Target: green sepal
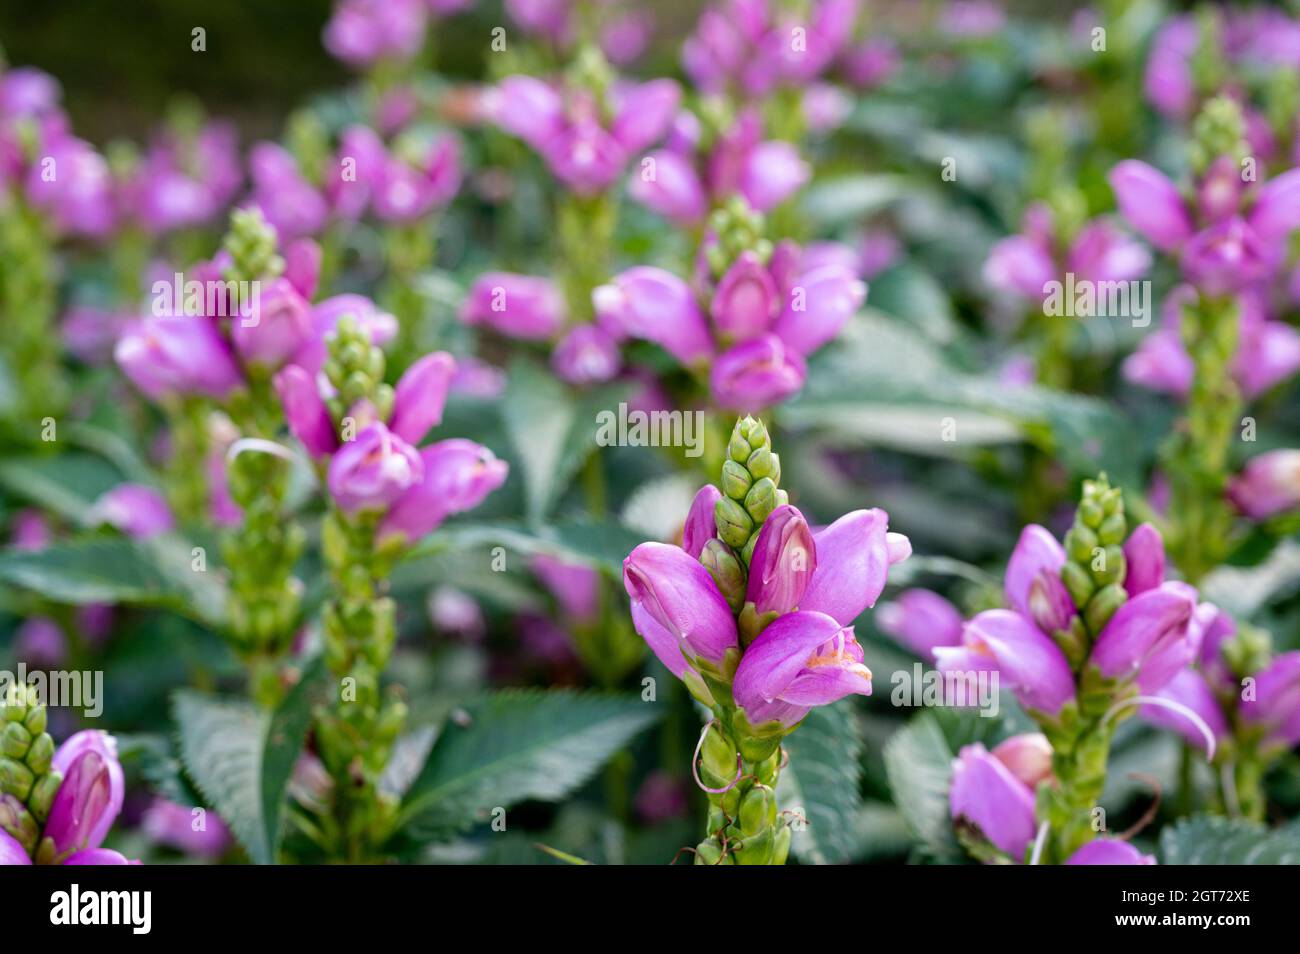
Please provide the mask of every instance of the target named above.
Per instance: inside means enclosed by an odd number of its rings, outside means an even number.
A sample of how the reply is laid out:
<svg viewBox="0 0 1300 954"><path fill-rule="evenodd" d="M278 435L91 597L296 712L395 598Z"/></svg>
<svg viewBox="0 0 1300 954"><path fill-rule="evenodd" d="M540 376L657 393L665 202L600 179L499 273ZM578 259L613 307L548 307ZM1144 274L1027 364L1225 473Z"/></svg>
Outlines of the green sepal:
<svg viewBox="0 0 1300 954"><path fill-rule="evenodd" d="M723 845L717 838L708 838L695 846L695 864L723 864Z"/></svg>
<svg viewBox="0 0 1300 954"><path fill-rule="evenodd" d="M747 836L757 834L765 828L775 827L777 819L777 800L774 790L766 784L756 783L743 798L740 803L737 818L739 829Z"/></svg>
<svg viewBox="0 0 1300 954"><path fill-rule="evenodd" d="M788 826L782 826L777 831L771 861L771 865L785 865L789 854L792 837L792 829Z"/></svg>
<svg viewBox="0 0 1300 954"><path fill-rule="evenodd" d="M754 602L746 602L737 620L737 627L743 646L749 646L765 628L782 614L775 611L758 614Z"/></svg>
<svg viewBox="0 0 1300 954"><path fill-rule="evenodd" d="M775 851L775 828L767 827L757 834L745 836L741 842L735 846L731 853L737 865L768 865L772 864Z"/></svg>

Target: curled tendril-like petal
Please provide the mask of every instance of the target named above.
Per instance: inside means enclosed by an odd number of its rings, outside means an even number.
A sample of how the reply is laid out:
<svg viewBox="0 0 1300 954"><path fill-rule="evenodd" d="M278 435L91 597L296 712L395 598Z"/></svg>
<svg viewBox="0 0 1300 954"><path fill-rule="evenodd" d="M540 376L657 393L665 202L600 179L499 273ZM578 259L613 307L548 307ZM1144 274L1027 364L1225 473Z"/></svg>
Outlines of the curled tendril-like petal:
<svg viewBox="0 0 1300 954"><path fill-rule="evenodd" d="M1039 865L1041 857L1045 844L1050 825L1048 821L1044 820L1040 825L1035 839L1032 853L1029 862L1030 865Z"/></svg>
<svg viewBox="0 0 1300 954"><path fill-rule="evenodd" d="M247 452L266 453L292 462L294 458L292 451L280 444L270 440L258 438L241 438L231 443L225 455L227 463L233 462L240 454Z"/></svg>
<svg viewBox="0 0 1300 954"><path fill-rule="evenodd" d="M1213 761L1216 748L1215 735L1203 718L1186 705L1164 697L1147 695L1139 695L1119 701L1106 712L1102 719L1103 724L1108 724L1118 712L1131 705L1148 704L1168 709L1185 717L1199 730L1205 739L1207 747L1207 760Z"/></svg>
<svg viewBox="0 0 1300 954"><path fill-rule="evenodd" d="M701 734L692 758L692 771L693 777L698 787L705 792L711 794L722 794L728 792L740 782L743 776L741 756L737 754L737 772L735 778L725 786L720 788L710 788L704 784L698 773L700 754L705 739L709 730L715 723L716 719L706 724Z"/></svg>

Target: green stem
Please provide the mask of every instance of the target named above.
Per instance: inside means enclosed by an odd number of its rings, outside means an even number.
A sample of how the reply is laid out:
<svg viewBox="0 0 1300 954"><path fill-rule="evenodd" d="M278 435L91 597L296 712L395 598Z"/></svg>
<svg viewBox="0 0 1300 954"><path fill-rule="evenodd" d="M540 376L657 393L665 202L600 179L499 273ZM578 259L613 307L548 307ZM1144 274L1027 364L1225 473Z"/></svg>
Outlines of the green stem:
<svg viewBox="0 0 1300 954"><path fill-rule="evenodd" d="M1238 346L1239 308L1232 299L1203 298L1183 310L1181 326L1184 344L1194 363L1193 383L1184 417L1167 450L1167 466L1171 487L1171 553L1187 581L1194 585L1226 557L1231 536L1232 512L1225 498L1230 447L1244 403L1230 368Z"/></svg>

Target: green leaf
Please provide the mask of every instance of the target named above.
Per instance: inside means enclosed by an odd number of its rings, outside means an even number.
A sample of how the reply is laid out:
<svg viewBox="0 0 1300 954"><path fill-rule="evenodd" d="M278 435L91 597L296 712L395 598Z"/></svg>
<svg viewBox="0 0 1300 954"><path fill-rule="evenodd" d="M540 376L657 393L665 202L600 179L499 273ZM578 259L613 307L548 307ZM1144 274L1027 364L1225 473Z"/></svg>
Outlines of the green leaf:
<svg viewBox="0 0 1300 954"><path fill-rule="evenodd" d="M1039 387L1008 387L996 378L965 373L918 332L869 309L856 316L834 348L822 349L811 363L808 385L783 410L783 419L796 426L836 433L854 442L878 443L937 456L966 455L973 446L1025 440L1056 456L1075 474L1089 475L1106 469L1117 484L1132 485L1140 463L1131 425L1119 411L1103 401ZM953 427L946 432L944 418L952 418Z"/></svg>
<svg viewBox="0 0 1300 954"><path fill-rule="evenodd" d="M934 861L957 862L964 856L954 836L950 816L948 792L952 769L953 753L937 720L929 713L918 716L897 732L885 747L884 760L893 800L913 833L919 839L922 852Z"/></svg>
<svg viewBox="0 0 1300 954"><path fill-rule="evenodd" d="M903 180L897 176L885 174L854 174L839 176L821 181L808 189L803 198L803 212L819 230L831 230L837 227L856 223L888 207L896 201L903 187Z"/></svg>
<svg viewBox="0 0 1300 954"><path fill-rule="evenodd" d="M1270 829L1251 821L1213 816L1194 816L1180 821L1162 832L1160 843L1160 863L1175 865L1284 864L1300 864L1300 823L1293 822L1282 828Z"/></svg>
<svg viewBox="0 0 1300 954"><path fill-rule="evenodd" d="M959 326L950 300L944 289L929 272L910 265L901 265L890 269L871 283L869 300L873 307L915 325L931 340L941 345L951 344L958 338Z"/></svg>
<svg viewBox="0 0 1300 954"><path fill-rule="evenodd" d="M539 526L510 522L449 525L434 533L408 555L407 561L421 561L430 556L459 551L483 545L502 545L510 552L524 554L547 553L602 569L613 575L621 574L622 561L645 537L614 521L569 520L546 526ZM430 583L436 580L431 570L424 578ZM405 561L398 571L404 576L407 572Z"/></svg>
<svg viewBox="0 0 1300 954"><path fill-rule="evenodd" d="M520 463L524 483L527 515L530 521L539 522L550 513L588 455L596 447L597 413L617 404L626 391L626 385L619 384L576 395L548 371L529 361L519 360L512 364L502 406L504 422Z"/></svg>
<svg viewBox="0 0 1300 954"><path fill-rule="evenodd" d="M611 756L662 715L659 707L634 697L590 692L523 690L508 690L491 694L467 708L464 718L452 720L443 730L403 803L396 828L422 841L460 830L487 819L495 808L505 808L525 800L558 801L583 784Z"/></svg>
<svg viewBox="0 0 1300 954"><path fill-rule="evenodd" d="M202 795L229 826L255 863L271 864L277 861L286 789L307 732L312 706L324 690L326 671L320 660L315 660L273 714L242 701L221 700L190 690L179 690L172 699L184 767Z"/></svg>
<svg viewBox="0 0 1300 954"><path fill-rule="evenodd" d="M621 511L621 523L640 534L643 540L670 540L682 527L699 486L699 478L691 474L671 474L649 480L641 484L630 494Z"/></svg>
<svg viewBox="0 0 1300 954"><path fill-rule="evenodd" d="M90 519L91 508L100 495L121 483L123 479L121 472L101 456L88 453L70 452L57 455L37 455L18 457L0 461L0 487L14 495L41 506L78 525L86 525Z"/></svg>
<svg viewBox="0 0 1300 954"><path fill-rule="evenodd" d="M800 831L797 820L792 839L792 849L800 860L821 864L852 861L852 842L849 836L862 803L860 794L862 741L851 700L843 700L833 705L814 708L783 744L789 755L789 763L781 774L779 803L783 810L801 809L806 825Z"/></svg>
<svg viewBox="0 0 1300 954"><path fill-rule="evenodd" d="M1207 575L1200 585L1203 597L1238 618L1249 618L1254 616L1265 606L1287 597L1300 589L1300 545L1291 540L1282 540L1262 563L1251 567L1220 566Z"/></svg>
<svg viewBox="0 0 1300 954"><path fill-rule="evenodd" d="M119 759L125 769L138 771L140 777L152 791L164 798L177 804L194 808L203 804L202 799L187 780L171 739L160 733L144 733L128 734L114 733Z"/></svg>
<svg viewBox="0 0 1300 954"><path fill-rule="evenodd" d="M54 601L69 604L110 603L167 608L209 625L219 626L226 610L226 589L213 566L201 571L194 570L191 543L169 535L142 540L111 536L94 536L62 543L37 551L11 551L0 553L0 580L38 593Z"/></svg>

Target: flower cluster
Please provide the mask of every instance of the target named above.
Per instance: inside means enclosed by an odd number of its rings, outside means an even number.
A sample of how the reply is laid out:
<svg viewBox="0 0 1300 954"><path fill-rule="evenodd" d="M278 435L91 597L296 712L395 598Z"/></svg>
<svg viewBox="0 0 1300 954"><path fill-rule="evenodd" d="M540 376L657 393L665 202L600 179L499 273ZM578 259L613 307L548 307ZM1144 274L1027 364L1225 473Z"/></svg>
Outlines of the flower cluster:
<svg viewBox="0 0 1300 954"><path fill-rule="evenodd" d="M780 487L780 461L761 422L747 416L738 421L732 433L719 486L707 485L697 493L684 527L681 544L641 543L624 561L623 576L636 629L664 665L715 715L701 739L703 785L711 799L710 837L697 848L698 863L783 863L789 844L789 825L777 823L773 786L778 769L780 742L814 708L853 694L871 694L871 675L853 631L854 620L877 600L886 582L889 567L911 554L907 538L887 531L887 515L879 509L852 511L816 533Z"/></svg>
<svg viewBox="0 0 1300 954"><path fill-rule="evenodd" d="M818 243L802 248L790 240L773 245L762 237L763 218L738 199L711 217L712 234L702 248L694 285L663 269L642 265L622 273L593 293L598 320L613 336L645 339L659 345L685 367L705 375L714 404L726 410L773 406L797 392L806 379L805 357L833 339L866 298L867 287L857 276L858 256L852 249L836 243Z"/></svg>

